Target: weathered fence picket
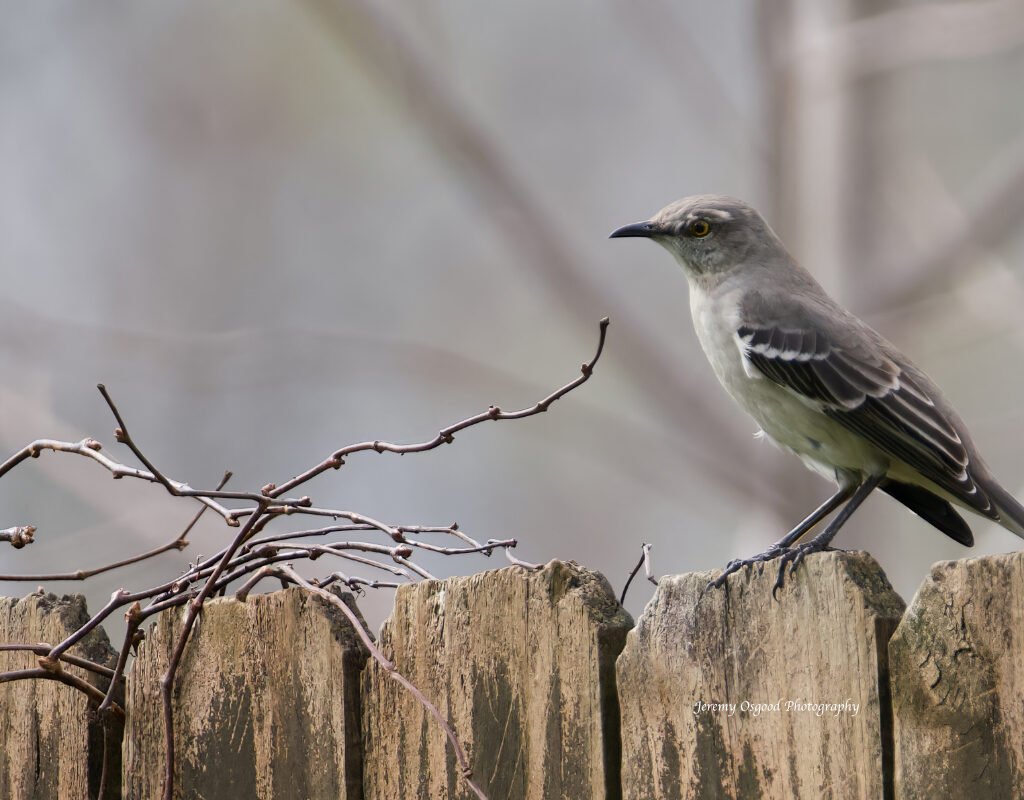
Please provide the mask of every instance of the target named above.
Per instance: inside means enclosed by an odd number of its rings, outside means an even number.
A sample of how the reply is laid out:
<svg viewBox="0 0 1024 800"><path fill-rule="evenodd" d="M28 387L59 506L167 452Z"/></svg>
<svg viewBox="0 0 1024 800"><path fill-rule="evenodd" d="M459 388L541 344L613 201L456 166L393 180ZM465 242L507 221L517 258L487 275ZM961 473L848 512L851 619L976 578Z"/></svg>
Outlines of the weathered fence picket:
<svg viewBox="0 0 1024 800"><path fill-rule="evenodd" d="M467 751L476 779L490 798L601 800L618 796L618 710L613 666L633 622L616 601L608 582L599 574L561 562L552 562L538 573L512 567L472 577L422 583L398 590L394 613L382 631L380 646L409 678L449 717ZM367 800L392 800L396 798L470 798L441 730L406 691L388 679L376 662L368 662L365 675L364 712L366 742L365 783Z"/></svg>
<svg viewBox="0 0 1024 800"><path fill-rule="evenodd" d="M603 577L574 564L553 562L537 572L515 567L463 578L424 582L401 589L377 646L434 702L464 745L477 784L494 800L590 800L594 798L904 798L1024 796L1024 672L1024 553L937 564L906 612L878 565L866 554L832 552L810 557L773 600L774 571L738 573L722 591L704 591L712 573L666 577L634 629ZM238 599L208 602L179 669L174 696L178 798L399 800L472 797L436 720L371 657L340 610L298 588ZM0 798L95 798L103 733L84 695L56 681L0 683ZM169 612L150 631L128 676L122 797L143 800L159 796L165 759L159 684L180 625L180 613ZM34 594L22 600L0 600L1 641L56 643L88 619L83 600ZM114 654L99 628L71 650L110 665ZM37 668L37 654L0 650L0 668ZM122 788L110 779L106 800L121 795ZM104 689L101 678L64 666ZM110 747L121 732L108 731Z"/></svg>
<svg viewBox="0 0 1024 800"><path fill-rule="evenodd" d="M231 598L209 601L185 651L173 695L176 753L177 797L240 800L263 798L325 798L355 800L361 797L361 743L359 709L359 679L366 653L344 616L329 604L296 588L250 597L244 603ZM181 611L163 614L142 645L129 679L124 760L125 797L146 800L160 797L165 751L160 682L180 628Z"/></svg>
<svg viewBox="0 0 1024 800"><path fill-rule="evenodd" d="M945 797L1024 798L1024 552L1005 555L936 564L917 593L890 642L895 738L896 795L908 799Z"/></svg>
<svg viewBox="0 0 1024 800"><path fill-rule="evenodd" d="M104 751L104 733L84 694L54 680L21 680L0 684L0 798L7 800L96 797L100 784ZM54 646L80 628L89 618L83 597L34 593L22 599L0 598L0 645L49 643ZM68 652L112 668L117 659L104 632L97 627ZM105 799L120 797L120 724L112 719L107 741L109 760ZM39 655L23 650L0 650L0 672L39 669ZM66 663L60 668L105 692L110 684L100 676Z"/></svg>
<svg viewBox="0 0 1024 800"><path fill-rule="evenodd" d="M882 751L889 738L886 643L904 607L870 555L832 552L808 560L773 600L774 569L734 574L722 590L705 590L713 572L663 578L618 661L618 687L622 711L623 795L627 800L691 798L762 797L808 798L841 797L882 798L892 769Z"/></svg>

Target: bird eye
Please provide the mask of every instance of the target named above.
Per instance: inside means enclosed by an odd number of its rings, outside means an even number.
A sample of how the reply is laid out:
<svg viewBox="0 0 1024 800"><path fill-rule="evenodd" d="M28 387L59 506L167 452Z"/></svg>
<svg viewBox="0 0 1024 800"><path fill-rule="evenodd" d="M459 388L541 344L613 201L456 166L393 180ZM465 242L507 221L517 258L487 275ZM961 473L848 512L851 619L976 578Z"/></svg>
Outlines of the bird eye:
<svg viewBox="0 0 1024 800"><path fill-rule="evenodd" d="M698 219L690 223L688 230L691 235L695 237L700 238L707 236L710 233L711 227L707 220L703 219Z"/></svg>

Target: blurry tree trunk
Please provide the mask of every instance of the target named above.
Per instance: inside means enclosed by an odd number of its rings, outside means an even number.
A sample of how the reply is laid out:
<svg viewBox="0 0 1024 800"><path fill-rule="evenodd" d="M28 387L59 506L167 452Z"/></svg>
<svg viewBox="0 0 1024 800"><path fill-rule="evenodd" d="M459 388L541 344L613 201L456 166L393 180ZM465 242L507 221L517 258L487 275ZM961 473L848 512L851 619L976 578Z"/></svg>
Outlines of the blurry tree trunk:
<svg viewBox="0 0 1024 800"><path fill-rule="evenodd" d="M882 77L852 82L845 73L847 61L815 44L827 40L834 30L863 15L873 13L878 4L872 0L849 0L824 4L809 0L774 0L758 5L760 42L765 78L764 134L768 139L764 214L792 253L839 300L855 309L870 288L865 265L876 261L883 237L866 233L885 229L879 183L884 149L876 111L884 101ZM792 523L823 499L820 482L793 463L788 469L776 472L773 478L791 501Z"/></svg>

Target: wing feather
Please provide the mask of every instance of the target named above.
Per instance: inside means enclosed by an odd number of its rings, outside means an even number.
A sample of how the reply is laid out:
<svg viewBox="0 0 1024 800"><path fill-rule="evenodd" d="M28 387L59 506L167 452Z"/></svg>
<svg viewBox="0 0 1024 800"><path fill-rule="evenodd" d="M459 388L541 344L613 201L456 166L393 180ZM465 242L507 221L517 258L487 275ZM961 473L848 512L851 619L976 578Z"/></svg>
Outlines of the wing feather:
<svg viewBox="0 0 1024 800"><path fill-rule="evenodd" d="M945 416L913 373L855 330L842 341L816 326L786 327L776 324L741 324L736 334L744 356L763 376L802 397L820 403L823 413L910 467L972 508L992 518L996 511L970 475L968 452L953 422Z"/></svg>

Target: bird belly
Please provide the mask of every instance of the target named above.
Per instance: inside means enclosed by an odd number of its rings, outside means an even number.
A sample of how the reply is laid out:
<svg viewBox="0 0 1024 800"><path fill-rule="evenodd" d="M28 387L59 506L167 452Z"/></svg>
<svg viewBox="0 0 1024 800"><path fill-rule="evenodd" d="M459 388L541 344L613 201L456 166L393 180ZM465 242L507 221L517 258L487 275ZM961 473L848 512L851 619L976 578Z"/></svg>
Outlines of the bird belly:
<svg viewBox="0 0 1024 800"><path fill-rule="evenodd" d="M765 436L781 448L798 456L807 467L830 480L841 480L848 475L885 474L889 460L871 443L843 427L823 413L821 406L778 385L746 364L735 334L739 326L737 312L739 293L716 293L718 297L710 297L697 287L691 287L691 307L695 329L704 351L719 381L736 403L754 419Z"/></svg>

